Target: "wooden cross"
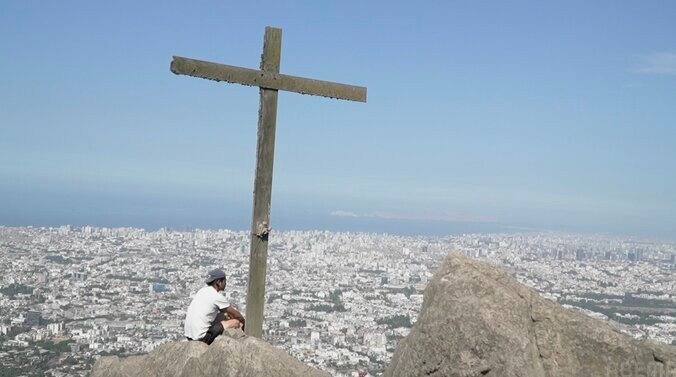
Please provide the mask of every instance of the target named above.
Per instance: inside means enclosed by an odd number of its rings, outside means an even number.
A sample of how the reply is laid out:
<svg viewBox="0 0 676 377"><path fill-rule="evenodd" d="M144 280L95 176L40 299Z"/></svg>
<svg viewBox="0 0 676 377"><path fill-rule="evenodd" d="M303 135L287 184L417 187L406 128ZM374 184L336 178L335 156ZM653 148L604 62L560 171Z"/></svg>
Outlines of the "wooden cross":
<svg viewBox="0 0 676 377"><path fill-rule="evenodd" d="M257 145L250 255L246 315L246 331L248 335L260 338L262 334L265 282L266 277L271 194L278 90L282 90L300 93L362 102L366 102L366 88L281 74L279 74L281 46L281 29L266 27L265 31L263 51L259 70L249 69L174 56L170 68L174 74L180 74L212 80L260 87L260 98L257 140Z"/></svg>

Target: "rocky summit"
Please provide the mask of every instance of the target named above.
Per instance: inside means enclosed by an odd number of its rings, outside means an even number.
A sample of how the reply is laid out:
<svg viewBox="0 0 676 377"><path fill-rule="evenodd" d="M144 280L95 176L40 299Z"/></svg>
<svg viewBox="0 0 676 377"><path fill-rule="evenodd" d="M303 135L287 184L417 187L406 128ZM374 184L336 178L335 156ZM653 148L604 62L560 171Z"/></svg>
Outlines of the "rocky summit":
<svg viewBox="0 0 676 377"><path fill-rule="evenodd" d="M535 291L521 284L499 268L452 253L445 260L426 289L420 315L410 334L400 342L385 375L389 377L428 376L471 377L475 376L530 377L604 377L617 376L676 377L676 347L658 343L637 341L613 328L608 323L594 319L543 298Z"/></svg>
<svg viewBox="0 0 676 377"><path fill-rule="evenodd" d="M209 346L201 342L189 341L174 342L161 345L147 355L119 358L115 356L99 358L93 368L91 377L119 377L123 376L140 377L193 377L209 376L240 377L273 376L288 377L295 376L328 377L327 373L309 367L282 351L257 338L247 336L239 330L226 330L225 334L219 337Z"/></svg>

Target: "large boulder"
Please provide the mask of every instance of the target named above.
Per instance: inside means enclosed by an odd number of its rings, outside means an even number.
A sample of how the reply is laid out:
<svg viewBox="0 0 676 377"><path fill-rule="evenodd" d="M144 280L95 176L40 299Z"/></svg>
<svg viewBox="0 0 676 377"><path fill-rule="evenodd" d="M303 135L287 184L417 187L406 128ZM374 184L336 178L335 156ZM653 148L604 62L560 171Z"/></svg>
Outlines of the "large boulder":
<svg viewBox="0 0 676 377"><path fill-rule="evenodd" d="M140 377L199 377L203 376L244 377L271 376L290 377L294 376L327 377L327 373L312 368L298 361L282 350L278 349L259 339L245 336L240 330L226 330L225 334L219 337L209 346L201 342L189 341L172 342L161 345L147 355L119 358L115 356L99 358L93 368L91 377L119 377L123 376Z"/></svg>
<svg viewBox="0 0 676 377"><path fill-rule="evenodd" d="M475 376L528 377L604 377L617 376L676 377L676 347L650 342L639 342L613 328L608 324L544 299L535 291L519 283L507 273L494 266L451 253L445 260L426 289L420 315L410 334L400 342L385 375L390 377L413 376L428 376L471 377Z"/></svg>

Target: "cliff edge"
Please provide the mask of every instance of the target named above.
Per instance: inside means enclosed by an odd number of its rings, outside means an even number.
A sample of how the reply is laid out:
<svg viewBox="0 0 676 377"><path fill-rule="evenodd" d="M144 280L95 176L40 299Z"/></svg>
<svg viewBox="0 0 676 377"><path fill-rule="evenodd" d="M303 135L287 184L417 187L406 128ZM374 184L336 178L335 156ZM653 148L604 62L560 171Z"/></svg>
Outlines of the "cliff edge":
<svg viewBox="0 0 676 377"><path fill-rule="evenodd" d="M389 377L418 376L481 377L569 377L592 376L597 377L624 376L669 377L676 376L676 347L654 342L639 342L613 328L609 324L565 308L540 296L537 292L521 284L497 267L451 253L445 260L425 290L423 306L419 317L410 334L400 342L385 375Z"/></svg>

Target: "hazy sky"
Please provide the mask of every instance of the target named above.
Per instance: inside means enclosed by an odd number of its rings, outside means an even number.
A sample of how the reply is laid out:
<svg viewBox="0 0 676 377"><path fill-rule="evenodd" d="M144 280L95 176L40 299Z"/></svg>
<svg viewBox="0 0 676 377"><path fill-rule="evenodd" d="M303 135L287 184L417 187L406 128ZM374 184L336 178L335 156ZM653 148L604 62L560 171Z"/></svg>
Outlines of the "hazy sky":
<svg viewBox="0 0 676 377"><path fill-rule="evenodd" d="M676 1L568 1L564 2L476 1L404 2L350 1L229 1L177 2L7 1L0 2L0 225L33 225L178 226L248 228L255 154L258 89L174 75L168 70L172 54L257 69L265 25L283 28L281 72L288 74L368 86L367 104L282 93L279 98L272 218L273 229L339 229L445 233L466 224L499 229L517 227L676 238Z"/></svg>

